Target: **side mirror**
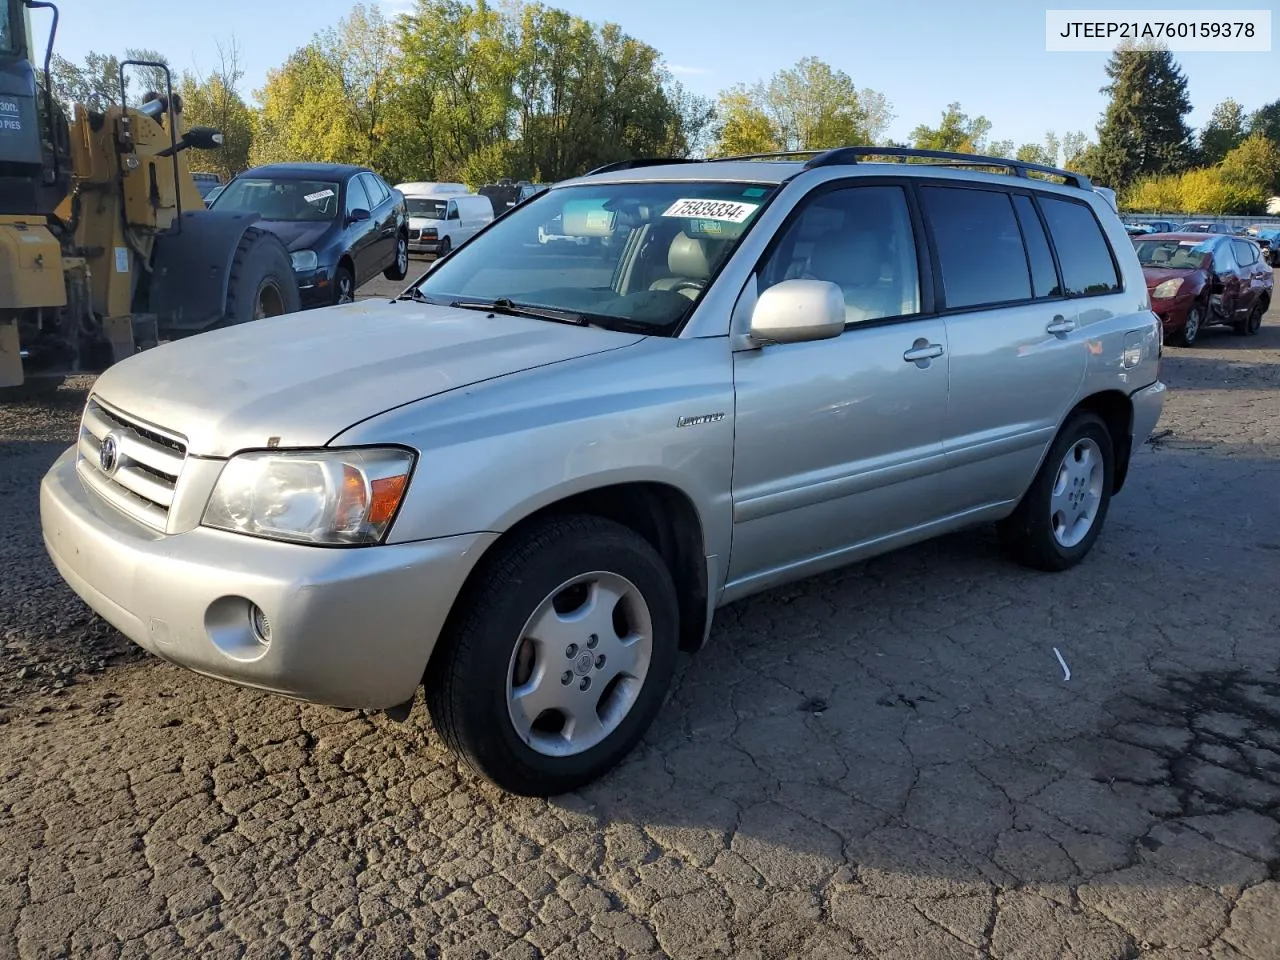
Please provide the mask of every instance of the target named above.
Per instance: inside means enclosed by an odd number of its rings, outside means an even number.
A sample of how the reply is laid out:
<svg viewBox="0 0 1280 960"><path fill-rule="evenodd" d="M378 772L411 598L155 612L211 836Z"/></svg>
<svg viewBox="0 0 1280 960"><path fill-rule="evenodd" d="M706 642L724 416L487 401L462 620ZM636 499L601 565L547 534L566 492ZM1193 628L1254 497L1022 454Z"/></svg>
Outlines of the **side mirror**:
<svg viewBox="0 0 1280 960"><path fill-rule="evenodd" d="M189 129L183 138L188 146L195 149L205 150L218 149L224 145L224 136L222 132L212 127L198 126Z"/></svg>
<svg viewBox="0 0 1280 960"><path fill-rule="evenodd" d="M843 292L838 285L824 281L804 279L793 279L783 281L767 289L759 297L752 312L749 333L754 340L764 343L794 343L836 338L843 332L846 321L846 310Z"/></svg>
<svg viewBox="0 0 1280 960"><path fill-rule="evenodd" d="M355 208L348 214L348 222L352 223L371 220L371 214L369 210L362 208Z"/></svg>

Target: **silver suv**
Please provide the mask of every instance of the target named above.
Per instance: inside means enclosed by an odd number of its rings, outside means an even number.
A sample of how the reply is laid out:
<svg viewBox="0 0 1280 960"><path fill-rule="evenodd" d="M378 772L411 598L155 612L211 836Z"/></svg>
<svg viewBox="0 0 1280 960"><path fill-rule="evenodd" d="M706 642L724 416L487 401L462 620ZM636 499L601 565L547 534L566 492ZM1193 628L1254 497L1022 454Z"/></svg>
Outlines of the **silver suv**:
<svg viewBox="0 0 1280 960"><path fill-rule="evenodd" d="M1066 570L1090 552L1131 460L1162 411L1161 334L1133 246L1110 203L1077 174L992 159L984 173L967 157L848 147L801 159L622 163L557 186L508 213L439 261L403 295L255 322L162 346L119 363L96 381L76 441L43 478L40 509L47 548L63 577L102 616L147 650L205 675L317 703L404 713L421 684L438 734L482 774L509 791L544 795L570 790L606 772L636 744L664 701L678 653L704 644L716 609L755 592L972 525L994 522L1010 555L1040 570ZM559 218L566 233L610 240L606 248L538 244L539 227ZM867 162L884 154L926 162Z"/></svg>

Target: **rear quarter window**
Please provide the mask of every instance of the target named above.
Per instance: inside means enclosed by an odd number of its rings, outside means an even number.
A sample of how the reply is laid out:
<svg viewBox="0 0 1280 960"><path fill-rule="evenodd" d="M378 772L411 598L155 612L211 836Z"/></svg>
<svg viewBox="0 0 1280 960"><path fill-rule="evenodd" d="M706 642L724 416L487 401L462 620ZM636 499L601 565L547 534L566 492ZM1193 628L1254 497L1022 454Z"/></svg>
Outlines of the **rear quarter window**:
<svg viewBox="0 0 1280 960"><path fill-rule="evenodd" d="M1068 296L1082 296L1117 292L1121 290L1120 278L1110 246L1094 213L1087 205L1042 195L1038 199L1060 263L1065 291Z"/></svg>

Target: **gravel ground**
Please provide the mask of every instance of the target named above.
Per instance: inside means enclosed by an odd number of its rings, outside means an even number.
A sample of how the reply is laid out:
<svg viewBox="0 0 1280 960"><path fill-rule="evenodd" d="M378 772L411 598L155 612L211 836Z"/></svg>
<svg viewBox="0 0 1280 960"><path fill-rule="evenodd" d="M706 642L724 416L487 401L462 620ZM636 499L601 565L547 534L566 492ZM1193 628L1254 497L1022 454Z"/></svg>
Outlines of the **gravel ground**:
<svg viewBox="0 0 1280 960"><path fill-rule="evenodd" d="M583 792L547 802L506 797L463 773L436 741L420 705L406 723L301 705L196 677L138 652L92 616L59 580L42 551L36 513L37 480L73 434L85 384L70 384L48 397L0 403L0 957L625 957L1128 958L1280 959L1280 592L1280 310L1255 339L1210 330L1196 349L1168 351L1164 370L1173 389L1154 443L1141 450L1091 559L1067 575L1037 575L1002 561L987 530L950 538L771 592L723 610L708 650L682 662L671 702L639 750L615 773ZM1065 683L1055 646L1072 669Z"/></svg>

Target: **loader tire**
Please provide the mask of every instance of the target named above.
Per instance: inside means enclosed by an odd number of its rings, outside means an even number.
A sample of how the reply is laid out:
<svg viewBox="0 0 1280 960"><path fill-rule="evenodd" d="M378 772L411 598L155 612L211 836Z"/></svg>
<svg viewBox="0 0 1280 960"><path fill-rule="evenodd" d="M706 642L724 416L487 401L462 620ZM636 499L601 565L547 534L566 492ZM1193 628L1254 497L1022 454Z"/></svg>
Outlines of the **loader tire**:
<svg viewBox="0 0 1280 960"><path fill-rule="evenodd" d="M228 326L300 311L301 303L290 257L284 245L277 236L261 228L251 226L246 228L232 259L223 321L216 326Z"/></svg>

